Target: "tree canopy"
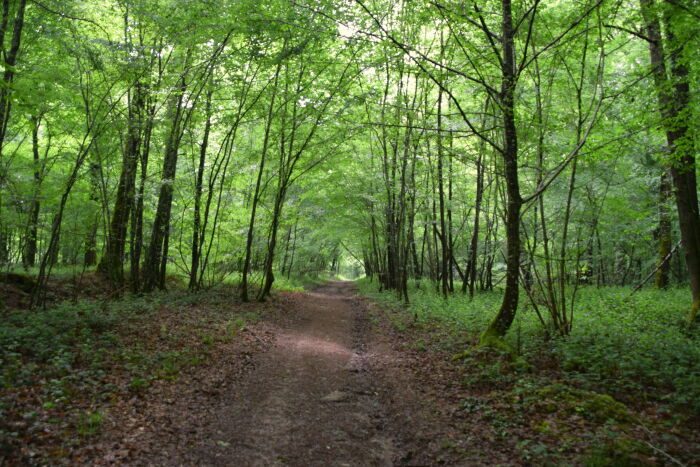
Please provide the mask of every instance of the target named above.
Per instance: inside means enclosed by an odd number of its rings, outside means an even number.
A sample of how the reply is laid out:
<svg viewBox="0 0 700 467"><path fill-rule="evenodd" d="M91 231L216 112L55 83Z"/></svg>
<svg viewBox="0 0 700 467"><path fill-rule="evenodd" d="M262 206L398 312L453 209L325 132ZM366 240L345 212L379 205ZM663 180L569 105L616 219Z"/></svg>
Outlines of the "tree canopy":
<svg viewBox="0 0 700 467"><path fill-rule="evenodd" d="M0 0L0 464L189 463L324 465L426 464L493 465L642 465L698 463L700 410L700 220L696 160L700 146L700 1L686 0Z"/></svg>
<svg viewBox="0 0 700 467"><path fill-rule="evenodd" d="M700 247L695 156L697 152L698 9L694 2L641 0L417 2L351 1L188 2L119 0L102 2L5 0L0 30L4 67L0 97L0 260L7 267L37 268L32 305L43 305L53 267L97 268L119 293L165 288L167 274L185 275L192 290L229 280L239 281L243 299L265 299L277 277L328 272L371 276L406 299L409 281L427 281L444 295L504 287L503 304L481 339L485 342L506 334L522 301L533 304L544 326L562 335L571 330L576 292L583 285L642 285L655 276L656 287L689 284L692 294L686 320L694 323L700 301Z"/></svg>

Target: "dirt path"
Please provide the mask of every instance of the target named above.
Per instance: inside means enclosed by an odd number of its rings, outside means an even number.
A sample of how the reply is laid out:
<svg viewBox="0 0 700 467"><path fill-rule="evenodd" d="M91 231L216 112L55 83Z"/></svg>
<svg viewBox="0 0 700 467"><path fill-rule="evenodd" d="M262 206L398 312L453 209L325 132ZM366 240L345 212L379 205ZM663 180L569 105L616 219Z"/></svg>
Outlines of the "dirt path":
<svg viewBox="0 0 700 467"><path fill-rule="evenodd" d="M416 368L407 356L392 350L391 336L372 325L368 306L356 297L353 283L336 281L322 285L310 293L293 294L278 316L250 328L246 339L239 339L226 358L191 381L192 388L166 384L142 399L130 401L131 416L118 423L98 450L104 452L106 443L110 453L100 458L101 464L271 466L278 465L307 466L367 466L447 464L475 465L477 458L455 453L461 442L455 423L463 423L451 416L455 407L442 401L446 388L440 387L436 398L429 393L431 387L416 379Z"/></svg>
<svg viewBox="0 0 700 467"><path fill-rule="evenodd" d="M231 302L232 314L254 313L265 307L263 319L255 324L232 328L228 339L211 343L207 359L172 378L156 378L146 389L114 399L105 412L99 435L82 442L65 465L248 466L402 466L455 465L464 466L571 465L588 464L587 459L604 459L599 465L663 465L667 461L642 448L624 455L626 446L614 440L648 439L649 430L637 433L637 425L601 423L580 415L579 405L563 404L561 410L540 409L526 391L556 386L525 379L521 390L513 390L516 376L500 372L496 355L483 356L490 372L484 376L480 360L458 363L451 360L452 353L470 336L431 335L407 313L378 307L357 297L353 282L329 282L309 293L281 293L267 304ZM615 438L606 431L617 426L620 431ZM560 405L562 400L551 398L542 403ZM696 444L690 444L688 458L692 459Z"/></svg>
<svg viewBox="0 0 700 467"><path fill-rule="evenodd" d="M230 397L230 404L217 417L215 425L221 439L216 449L200 449L195 453L203 463L227 465L390 465L394 456L393 440L384 428L384 415L365 363L364 338L368 317L351 297L351 284L333 281L304 296L289 326L278 331L274 348L254 358L255 370Z"/></svg>

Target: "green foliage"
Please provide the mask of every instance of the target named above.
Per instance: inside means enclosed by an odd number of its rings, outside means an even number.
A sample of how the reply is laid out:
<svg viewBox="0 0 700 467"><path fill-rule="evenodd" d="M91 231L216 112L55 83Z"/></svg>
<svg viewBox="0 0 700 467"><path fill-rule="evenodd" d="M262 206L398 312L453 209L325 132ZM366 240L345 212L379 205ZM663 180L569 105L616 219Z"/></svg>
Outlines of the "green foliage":
<svg viewBox="0 0 700 467"><path fill-rule="evenodd" d="M147 388L150 384L149 380L141 377L133 377L129 383L128 387L130 391L139 392Z"/></svg>
<svg viewBox="0 0 700 467"><path fill-rule="evenodd" d="M612 432L608 432L597 440L588 453L584 461L585 467L632 467L642 465L650 465L643 456L645 454L652 454L651 448L646 444L622 434Z"/></svg>
<svg viewBox="0 0 700 467"><path fill-rule="evenodd" d="M685 332L680 320L687 303L687 291L673 289L666 291L645 289L631 296L628 288L613 288L597 289L591 288L583 290L577 305L575 330L568 338L554 341L553 349L562 358L562 365L572 379L594 386L599 385L609 390L630 390L642 397L662 398L672 402L700 409L700 335Z"/></svg>
<svg viewBox="0 0 700 467"><path fill-rule="evenodd" d="M77 433L82 436L92 436L98 433L104 420L104 415L99 412L86 411L80 415L78 421L76 429Z"/></svg>
<svg viewBox="0 0 700 467"><path fill-rule="evenodd" d="M490 318L489 311L494 311L500 303L501 295L497 292L488 292L476 294L473 300L462 294L453 294L446 300L437 293L433 284L428 281L423 281L419 285L414 282L410 290L410 302L405 309L413 318L413 323L423 325L436 322L441 323L452 329L481 329L488 323ZM361 293L370 296L383 305L395 307L398 301L395 292L377 292L377 285L368 278L362 278L356 282Z"/></svg>
<svg viewBox="0 0 700 467"><path fill-rule="evenodd" d="M682 311L687 306L687 292L679 289L665 290L644 289L632 295L629 287L585 287L580 290L576 305L573 330L569 336L545 341L541 325L534 312L527 308L521 309L512 332L504 338L508 346L530 363L549 355L557 360L568 381L585 388L600 390L625 397L648 398L700 410L700 335L686 332L681 324ZM357 282L360 291L385 305L400 307L403 311L398 323L410 321L419 324L429 323L444 330L446 344L470 347L476 343L476 337L496 311L500 300L500 292L478 293L472 301L466 296L457 294L444 300L429 283L423 282L421 289L411 288L409 305L401 306L394 292L377 293L375 284L366 278ZM493 374L500 373L494 365ZM463 354L468 357L472 349Z"/></svg>
<svg viewBox="0 0 700 467"><path fill-rule="evenodd" d="M308 290L331 279L331 277L327 274L324 273L319 275L312 275L292 276L288 278L285 276L277 277L274 284L274 288L278 290L293 291L303 291Z"/></svg>
<svg viewBox="0 0 700 467"><path fill-rule="evenodd" d="M267 269L274 272L276 290L303 291L331 277L356 278L369 273L384 278L386 287L401 288L405 277L437 279L446 264L461 276L467 263L476 267L480 289L503 280L506 233L501 219L513 193L503 185L505 149L517 140L512 157L518 196L527 200L520 217L521 265L538 282L547 274L552 295L546 305L553 317L574 317L570 336L552 339L523 295L512 331L504 339L486 332L480 342L494 348L494 366L479 368L481 379L515 380L511 373L531 373L531 360L556 359L567 383L700 408L699 335L682 332L677 322L687 306L684 291L643 291L628 298L629 288L582 288L574 301L571 283L629 286L638 282L657 264L659 207L673 202L659 197L659 176L675 156L666 146L694 151L698 137L697 98L659 112L658 91L679 92L684 76L668 80L676 89L661 89L650 71L643 16L637 7L614 2L517 1L504 3L412 2L313 2L313 7L282 1L107 0L98 2L54 2L48 7L28 2L23 33L14 38L16 1L9 8L4 51L14 42L21 45L17 63L6 63L1 95L0 158L0 384L29 385L45 376L52 403L68 401L77 380L95 387L110 358L127 367L129 391L142 391L156 378L171 379L256 318L258 314L217 314L212 327L169 319L150 328L155 343L124 347L121 336L137 333L154 310L219 306L250 260L250 288L260 287ZM393 293L376 294L366 279L359 288L393 309L388 315L399 331L426 328L437 338L414 343L414 349L457 348L467 365L491 351L471 349L498 309L502 296L499 291L441 298L434 283L424 280L411 285L410 302L402 312ZM114 301L54 305L64 297L91 296L79 280L107 248L107 238L122 246L114 262L143 261L149 244L168 246L145 266L163 264L170 269L165 286L174 291ZM699 83L697 9L654 0L649 10L662 19L669 78L685 67L690 90ZM503 72L507 35L503 18L514 15L513 43L517 72L511 84ZM25 306L37 285L45 288L52 304L46 311L4 311L5 306ZM672 258L670 284L686 286L687 274L679 254ZM686 125L689 133L672 145L662 130ZM144 283L127 284L114 274L111 291ZM662 122L669 109L682 107L680 117ZM522 447L535 459L542 447L535 443ZM194 273L191 294L177 287ZM22 272L33 277L9 280L8 272ZM678 231L665 232L666 242L676 243ZM117 206L129 206L118 225ZM569 334L569 323L556 325L561 334ZM73 283L55 287L49 279ZM503 125L508 108L514 121Z"/></svg>
<svg viewBox="0 0 700 467"><path fill-rule="evenodd" d="M108 332L116 326L122 317L121 313L100 309L98 304L93 302L80 302L75 304L66 303L44 311L9 311L4 313L0 327L0 359L7 361L20 357L27 357L36 362L70 366L72 357L66 356L80 344L84 346L94 342L102 346L108 346L113 343L113 336Z"/></svg>

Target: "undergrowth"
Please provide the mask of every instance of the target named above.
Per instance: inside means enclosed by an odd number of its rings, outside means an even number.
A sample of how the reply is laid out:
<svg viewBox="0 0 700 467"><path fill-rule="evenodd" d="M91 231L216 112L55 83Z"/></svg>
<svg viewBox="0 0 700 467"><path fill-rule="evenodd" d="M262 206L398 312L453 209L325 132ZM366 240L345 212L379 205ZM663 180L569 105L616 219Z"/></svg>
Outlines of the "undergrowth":
<svg viewBox="0 0 700 467"><path fill-rule="evenodd" d="M27 452L41 456L42 446L62 446L55 451L60 453L96 434L107 415L101 409L117 398L137 396L157 380L176 380L189 369L207 360L217 345L230 341L246 325L259 319L264 309L256 303L242 305L235 301L236 291L227 286L194 293L179 289L139 296L130 295L114 300L83 300L58 304L45 310L0 310L0 459L6 456L28 462ZM50 462L48 457L36 457L31 462Z"/></svg>
<svg viewBox="0 0 700 467"><path fill-rule="evenodd" d="M326 273L293 275L289 276L278 271L275 271L273 286L273 290L296 292L302 292L335 278ZM249 278L249 296L256 297L264 280L263 275L261 271L251 271ZM238 288L241 281L242 275L238 271L227 275L221 284L227 286Z"/></svg>
<svg viewBox="0 0 700 467"><path fill-rule="evenodd" d="M680 289L660 290L644 289L630 296L631 289L624 287L586 287L579 290L575 308L572 333L567 337L547 338L535 313L523 299L514 323L506 338L509 345L528 361L537 361L549 356L557 362L564 378L576 385L611 393L618 397L630 397L670 403L700 411L700 336L699 332L689 333L681 324L689 299L687 291ZM376 283L364 278L357 282L360 292L387 306L402 309L411 323L430 325L442 330L444 339L453 347L462 345L461 351L475 343L479 332L483 330L498 309L501 299L501 291L476 293L473 299L459 292L445 299L435 291L434 285L425 282L418 288L415 283L410 287L409 304L404 306L394 292L378 292Z"/></svg>
<svg viewBox="0 0 700 467"><path fill-rule="evenodd" d="M281 274L275 277L274 288L278 290L291 291L303 291L308 290L316 286L333 279L334 278L326 274L318 275L312 275L292 276L288 277Z"/></svg>
<svg viewBox="0 0 700 467"><path fill-rule="evenodd" d="M459 293L444 299L431 282L411 283L408 305L394 292L378 292L378 284L363 278L357 282L360 293L379 303L382 317L390 322L397 334L395 338L401 349L422 354L429 363L438 355L456 360L454 382L460 389L455 395L462 403L454 414L467 420L466 427L479 426L478 433L488 440L498 439L506 452L519 455L524 465L584 465L589 466L656 465L697 461L699 453L695 428L700 407L700 336L691 334L680 325L688 299L687 292L680 290L643 290L630 296L630 288L584 288L579 291L572 333L566 337L553 337L544 330L534 311L523 302L505 341L521 358L514 359L511 353L495 348L477 346L480 333L487 326L501 304L501 291L477 293L473 299ZM465 436L472 437L472 432L467 429Z"/></svg>

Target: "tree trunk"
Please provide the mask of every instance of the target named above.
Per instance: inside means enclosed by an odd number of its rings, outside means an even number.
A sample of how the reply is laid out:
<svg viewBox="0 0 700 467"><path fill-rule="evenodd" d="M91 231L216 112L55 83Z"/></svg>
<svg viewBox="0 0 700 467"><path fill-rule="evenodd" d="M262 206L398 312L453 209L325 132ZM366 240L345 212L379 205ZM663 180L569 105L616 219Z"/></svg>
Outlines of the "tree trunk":
<svg viewBox="0 0 700 467"><path fill-rule="evenodd" d="M674 34L675 25L669 16L665 17L666 23L667 42L674 49L670 56L670 81L666 60L660 24L653 0L640 0L641 9L646 25L652 70L657 91L659 106L664 118L663 124L670 153L670 170L674 187L682 243L684 248L692 297L692 304L686 319L689 324L695 322L700 306L700 215L698 209L696 170L693 135L688 125L690 99L688 70L681 60L676 60L674 55L680 55L683 44L677 44Z"/></svg>
<svg viewBox="0 0 700 467"><path fill-rule="evenodd" d="M195 290L198 286L198 272L200 263L201 249L200 235L204 235L201 231L201 203L203 179L209 135L211 127L211 102L212 92L210 89L207 94L206 109L206 120L202 143L200 147L200 151L199 164L196 176L195 185L194 211L191 262L189 288L191 290Z"/></svg>
<svg viewBox="0 0 700 467"><path fill-rule="evenodd" d="M0 48L4 56L4 70L2 82L0 86L0 264L5 264L9 259L8 241L9 237L7 229L3 224L5 220L2 211L5 180L6 175L2 152L4 146L7 126L9 121L12 101L11 94L16 62L19 51L24 20L24 16L27 0L19 0L16 11L12 37L9 51L5 52L4 45L5 34L9 18L10 0L3 0L3 15L0 27Z"/></svg>
<svg viewBox="0 0 700 467"><path fill-rule="evenodd" d="M182 133L183 95L186 89L185 78L183 74L179 84L177 94L173 95L170 105L171 127L166 145L158 204L152 228L151 239L144 264L143 291L148 292L159 286L164 286L162 277L164 272L163 259L167 257L167 241L173 194L173 187L176 174L179 145Z"/></svg>
<svg viewBox="0 0 700 467"><path fill-rule="evenodd" d="M441 289L443 297L447 298L449 287L449 277L448 268L451 263L451 258L449 257L449 250L445 214L445 197L443 179L443 158L442 123L442 100L443 94L441 86L438 93L437 118L437 174L438 190L440 231L439 236L441 247L440 273L441 277Z"/></svg>
<svg viewBox="0 0 700 467"><path fill-rule="evenodd" d="M37 116L32 118L33 125L32 130L33 175L34 179L34 184L33 197L30 210L30 215L28 232L23 264L26 267L34 266L36 260L38 227L40 208L40 203L39 199L42 180L42 173L40 161L39 148L38 133L41 117Z"/></svg>
<svg viewBox="0 0 700 467"><path fill-rule="evenodd" d="M273 263L274 265L274 253L276 248L277 236L281 214L284 202L285 192L285 188L280 188L280 192L276 196L273 211L269 237L267 257L265 261L264 270L265 275L264 284L258 296L258 300L263 301L270 293L274 280Z"/></svg>
<svg viewBox="0 0 700 467"><path fill-rule="evenodd" d="M297 238L298 217L295 221L294 228L292 247L291 249L289 265L287 271L287 278L289 279L291 275L292 267L294 263Z"/></svg>
<svg viewBox="0 0 700 467"><path fill-rule="evenodd" d="M19 0L16 11L12 38L9 51L5 55L5 63L3 77L3 84L0 88L0 150L3 146L10 114L11 106L11 102L10 97L15 71L16 62L20 47L22 30L24 23L24 16L27 0ZM3 13L2 26L0 36L0 47L4 48L4 41L5 31L9 13L9 0L3 0Z"/></svg>
<svg viewBox="0 0 700 467"><path fill-rule="evenodd" d="M99 223L99 217L95 211L91 212L92 218L85 244L84 265L87 267L95 266L97 263L97 234ZM90 163L90 179L91 185L90 200L95 204L99 199L99 173L100 167L97 162Z"/></svg>
<svg viewBox="0 0 700 467"><path fill-rule="evenodd" d="M503 153L507 198L506 223L506 234L507 244L505 289L502 303L498 313L486 330L481 334L480 343L486 345L493 344L495 340L505 335L514 320L518 304L519 295L520 243L520 213L522 202L519 188L518 171L518 147L514 108L514 99L516 84L514 56L514 33L512 23L511 0L502 0L503 25L502 30L503 42L501 104L504 132L504 144Z"/></svg>
<svg viewBox="0 0 700 467"><path fill-rule="evenodd" d="M669 170L664 168L660 177L659 192L659 200L658 209L659 221L657 231L657 264L658 268L655 275L655 284L657 289L666 289L669 284L670 262L667 258L672 248L672 222L669 206L672 195L672 178Z"/></svg>
<svg viewBox="0 0 700 467"><path fill-rule="evenodd" d="M241 298L244 302L249 300L248 291L248 276L251 263L252 246L254 237L254 229L257 209L260 193L262 177L264 170L266 158L268 150L274 107L278 89L278 81L282 63L280 62L277 66L275 73L272 94L265 124L263 144L254 193L253 197L246 241L246 247L240 287L241 294Z"/></svg>
<svg viewBox="0 0 700 467"><path fill-rule="evenodd" d="M470 246L470 256L467 269L465 272L465 281L463 284L463 293L468 283L469 296L473 299L476 279L477 264L478 241L480 224L481 206L483 197L484 183L484 173L482 165L483 154L480 150L477 160L475 212L474 222Z"/></svg>
<svg viewBox="0 0 700 467"><path fill-rule="evenodd" d="M132 211L131 224L130 272L131 288L133 292L138 292L141 287L141 255L143 248L143 218L145 187L147 175L147 170L150 151L150 143L156 109L156 105L150 105L149 112L145 125L143 138L143 142L140 157L140 167L139 188Z"/></svg>
<svg viewBox="0 0 700 467"><path fill-rule="evenodd" d="M143 97L140 84L136 83L133 99L128 104L128 134L122 162L121 172L107 240L106 252L98 269L107 274L112 284L116 289L120 289L124 284L124 269L125 249L127 237L127 232L134 196L137 166L141 142L141 118L143 103Z"/></svg>

